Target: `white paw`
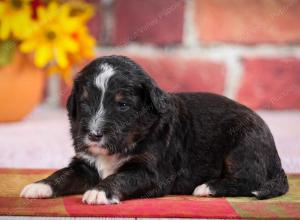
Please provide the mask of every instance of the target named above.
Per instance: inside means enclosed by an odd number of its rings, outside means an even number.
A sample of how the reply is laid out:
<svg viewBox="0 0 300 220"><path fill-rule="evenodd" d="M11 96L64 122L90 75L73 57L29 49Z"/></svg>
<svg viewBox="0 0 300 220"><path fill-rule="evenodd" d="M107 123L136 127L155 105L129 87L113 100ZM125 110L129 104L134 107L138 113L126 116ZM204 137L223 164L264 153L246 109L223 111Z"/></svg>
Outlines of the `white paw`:
<svg viewBox="0 0 300 220"><path fill-rule="evenodd" d="M23 189L20 194L20 197L29 198L48 198L52 196L53 194L52 189L50 186L50 185L43 183L31 183L33 184L26 185Z"/></svg>
<svg viewBox="0 0 300 220"><path fill-rule="evenodd" d="M206 184L202 184L202 185L197 186L194 191L193 194L195 196L208 196L212 194L211 190L209 188Z"/></svg>
<svg viewBox="0 0 300 220"><path fill-rule="evenodd" d="M105 192L101 190L101 191L94 189L93 189L85 192L82 199L82 202L89 204L118 204L120 202L118 198L116 197L111 198L113 199L108 199Z"/></svg>

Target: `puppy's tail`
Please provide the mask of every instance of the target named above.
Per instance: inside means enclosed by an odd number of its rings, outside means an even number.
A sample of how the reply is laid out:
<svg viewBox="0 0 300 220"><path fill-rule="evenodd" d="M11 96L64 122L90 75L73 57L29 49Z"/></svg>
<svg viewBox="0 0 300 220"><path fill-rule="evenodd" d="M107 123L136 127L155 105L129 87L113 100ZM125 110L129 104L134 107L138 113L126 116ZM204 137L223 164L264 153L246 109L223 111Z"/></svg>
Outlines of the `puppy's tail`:
<svg viewBox="0 0 300 220"><path fill-rule="evenodd" d="M257 191L253 191L252 194L258 199L266 199L276 197L285 194L288 190L289 189L288 180L286 175L283 169L281 169L281 171L272 178L267 181L263 183Z"/></svg>

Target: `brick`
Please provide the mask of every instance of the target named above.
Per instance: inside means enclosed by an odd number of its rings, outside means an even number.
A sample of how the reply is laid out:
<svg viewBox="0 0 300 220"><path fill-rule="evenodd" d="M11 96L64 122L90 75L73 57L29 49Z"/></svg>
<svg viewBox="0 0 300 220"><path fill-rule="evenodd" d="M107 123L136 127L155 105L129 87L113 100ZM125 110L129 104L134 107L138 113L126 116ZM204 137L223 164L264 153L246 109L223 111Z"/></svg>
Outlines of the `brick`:
<svg viewBox="0 0 300 220"><path fill-rule="evenodd" d="M254 44L255 43L291 43L300 42L300 0L253 0L249 1L233 0L198 0L196 3L196 16L195 16L198 32L199 40L205 43L225 42L236 43Z"/></svg>
<svg viewBox="0 0 300 220"><path fill-rule="evenodd" d="M101 42L101 34L102 22L101 24L102 19L102 15L99 9L100 9L99 4L100 4L98 0L88 0L86 1L92 5L93 5L94 10L94 14L88 22L88 26L92 36L99 42L100 40Z"/></svg>
<svg viewBox="0 0 300 220"><path fill-rule="evenodd" d="M117 0L115 4L115 15L116 23L114 37L114 43L118 45L123 45L133 41L153 44L164 45L180 43L182 40L184 8L184 0L166 0L162 1L152 0Z"/></svg>
<svg viewBox="0 0 300 220"><path fill-rule="evenodd" d="M240 88L237 96L237 100L253 108L268 109L300 109L300 59L290 58L280 58L274 59L260 58L246 59L243 60L244 69L245 69Z"/></svg>
<svg viewBox="0 0 300 220"><path fill-rule="evenodd" d="M223 64L207 61L200 60L196 58L186 59L175 56L164 55L156 56L146 56L128 55L143 67L152 77L157 82L160 87L167 91L172 92L177 92L184 91L189 92L204 91L217 93L222 94L224 90L225 72L225 68Z"/></svg>

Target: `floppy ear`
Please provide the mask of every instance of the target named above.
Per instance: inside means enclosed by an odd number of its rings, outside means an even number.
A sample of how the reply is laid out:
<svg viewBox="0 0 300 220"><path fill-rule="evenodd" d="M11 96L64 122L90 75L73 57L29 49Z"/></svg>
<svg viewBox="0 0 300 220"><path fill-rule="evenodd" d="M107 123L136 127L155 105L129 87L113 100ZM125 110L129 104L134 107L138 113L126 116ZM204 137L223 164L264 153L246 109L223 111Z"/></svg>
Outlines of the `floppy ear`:
<svg viewBox="0 0 300 220"><path fill-rule="evenodd" d="M152 103L156 110L160 113L164 113L168 111L170 107L170 99L169 95L157 86L157 84L151 79L149 77L145 83L145 87Z"/></svg>
<svg viewBox="0 0 300 220"><path fill-rule="evenodd" d="M76 84L74 81L74 83L71 94L70 95L68 98L67 103L67 107L68 115L70 119L74 120L76 119L77 111L76 96L75 97L76 89Z"/></svg>

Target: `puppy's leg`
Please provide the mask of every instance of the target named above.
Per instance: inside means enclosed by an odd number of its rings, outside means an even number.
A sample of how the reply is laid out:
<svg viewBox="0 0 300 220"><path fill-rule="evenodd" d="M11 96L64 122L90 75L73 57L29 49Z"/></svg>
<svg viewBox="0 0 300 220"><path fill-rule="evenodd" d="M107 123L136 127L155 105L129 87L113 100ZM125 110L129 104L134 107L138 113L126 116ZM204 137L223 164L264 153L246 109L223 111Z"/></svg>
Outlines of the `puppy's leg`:
<svg viewBox="0 0 300 220"><path fill-rule="evenodd" d="M263 181L264 172L265 172L264 168L255 157L250 160L248 159L249 155L239 150L237 152L231 153L225 160L224 165L223 178L211 180L195 188L193 195L198 196L210 196L208 195L217 196L254 196L251 192L258 188L260 181ZM251 156L252 158L251 153L246 152Z"/></svg>
<svg viewBox="0 0 300 220"><path fill-rule="evenodd" d="M263 154L267 154L267 149L263 152L264 147L256 148L261 144L258 140L254 139L251 141L243 141L232 150L228 154L224 159L223 178L212 180L204 184L199 186L195 189L193 194L197 196L205 196L209 195L216 196L254 196L253 192L260 188L262 184L267 181L268 175L267 167L269 162L268 163L268 158ZM272 149L268 151L272 153ZM276 163L273 163L275 168Z"/></svg>
<svg viewBox="0 0 300 220"><path fill-rule="evenodd" d="M225 179L221 179L208 182L203 184L196 187L193 193L193 195L198 196L248 196L254 196L251 192L254 188L250 181L241 179L227 178L223 178Z"/></svg>
<svg viewBox="0 0 300 220"><path fill-rule="evenodd" d="M156 196L161 193L158 188L153 193L151 190L155 189L156 183L156 175L145 168L141 166L135 166L134 169L124 170L120 172L113 175L109 176L102 181L95 187L87 191L83 196L82 201L88 204L111 204L118 203L122 200L130 198L136 198L144 196L149 192L151 192L151 196Z"/></svg>
<svg viewBox="0 0 300 220"><path fill-rule="evenodd" d="M68 167L62 169L57 171L51 175L47 178L34 183L28 185L24 187L20 195L21 197L30 198L46 198L59 196L71 194L79 194L84 192L88 189L96 185L99 181L99 177L97 171L82 161L78 159L74 159Z"/></svg>

